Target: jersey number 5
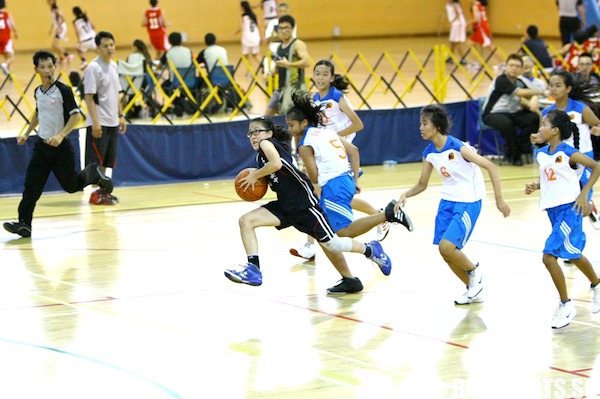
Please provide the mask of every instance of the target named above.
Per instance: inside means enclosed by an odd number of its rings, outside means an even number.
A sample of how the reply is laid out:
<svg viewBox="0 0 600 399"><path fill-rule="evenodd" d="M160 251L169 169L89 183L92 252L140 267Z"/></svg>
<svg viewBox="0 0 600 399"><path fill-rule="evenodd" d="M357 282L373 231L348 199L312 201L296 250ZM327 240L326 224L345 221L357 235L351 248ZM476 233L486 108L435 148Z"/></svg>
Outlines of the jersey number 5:
<svg viewBox="0 0 600 399"><path fill-rule="evenodd" d="M338 139L334 139L329 141L332 146L339 150L338 158L345 159L347 158L347 154L343 145Z"/></svg>

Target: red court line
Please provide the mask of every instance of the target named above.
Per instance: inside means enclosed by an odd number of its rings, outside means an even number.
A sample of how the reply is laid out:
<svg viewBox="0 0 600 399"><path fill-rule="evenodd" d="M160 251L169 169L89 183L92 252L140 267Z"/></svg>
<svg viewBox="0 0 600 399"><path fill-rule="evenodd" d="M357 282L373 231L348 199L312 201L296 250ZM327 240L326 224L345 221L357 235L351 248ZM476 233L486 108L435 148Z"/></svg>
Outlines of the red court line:
<svg viewBox="0 0 600 399"><path fill-rule="evenodd" d="M557 371L563 373L579 376L579 377L590 378L590 376L585 374L580 373L578 370L573 371L567 370L553 366L548 367L552 370Z"/></svg>
<svg viewBox="0 0 600 399"><path fill-rule="evenodd" d="M382 329L399 333L442 343L464 349L468 349L468 346L454 342L410 332L394 329L393 327L370 322L355 318L334 313L327 312L317 309L293 304L269 298L259 297L241 292L228 290L228 291L243 295L252 297L256 299L261 299L270 301L284 305L293 307L324 315L359 323L376 327ZM318 296L310 294L311 297Z"/></svg>
<svg viewBox="0 0 600 399"><path fill-rule="evenodd" d="M246 294L241 292L228 290L228 291L258 299L268 300L276 303L301 309L316 313L375 327L385 330L429 340L464 349L469 349L469 346L458 343L424 335L396 329L390 326L369 322L356 318L342 315L304 306L297 305L277 300ZM159 296L178 295L205 291L203 290L194 290L190 291L185 291L161 293L124 297L120 298L110 296L82 301L69 302L65 304L59 303L38 305L14 308L2 308L0 311L39 308L80 304L99 302L113 301L125 299L135 299ZM576 370L568 370L553 366L548 366L551 370L586 378L590 378L590 376L581 372L594 370L592 368L588 368ZM313 294L308 296L317 296Z"/></svg>

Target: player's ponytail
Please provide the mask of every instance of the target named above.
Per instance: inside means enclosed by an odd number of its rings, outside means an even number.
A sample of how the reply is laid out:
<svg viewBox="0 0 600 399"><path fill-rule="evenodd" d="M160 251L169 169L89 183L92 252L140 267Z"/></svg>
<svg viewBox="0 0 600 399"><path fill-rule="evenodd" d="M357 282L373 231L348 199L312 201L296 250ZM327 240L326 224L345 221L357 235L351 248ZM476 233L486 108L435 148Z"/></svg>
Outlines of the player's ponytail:
<svg viewBox="0 0 600 399"><path fill-rule="evenodd" d="M283 146L286 150L291 152L292 148L292 136L288 129L283 126L279 125L275 125L273 131L273 137L277 139Z"/></svg>
<svg viewBox="0 0 600 399"><path fill-rule="evenodd" d="M294 105L286 114L287 117L296 121L302 121L306 119L309 125L315 127L323 124L322 121L323 116L321 106L314 106L312 100L310 93L305 91L298 90L292 93L292 98Z"/></svg>
<svg viewBox="0 0 600 399"><path fill-rule="evenodd" d="M573 140L574 146L576 149L579 149L580 135L579 130L577 124L576 124L570 120L569 119L569 123L571 131L573 136Z"/></svg>
<svg viewBox="0 0 600 399"><path fill-rule="evenodd" d="M349 80L343 75L337 74L335 74L334 77L332 84L335 88L343 92L347 92L347 89L350 84Z"/></svg>

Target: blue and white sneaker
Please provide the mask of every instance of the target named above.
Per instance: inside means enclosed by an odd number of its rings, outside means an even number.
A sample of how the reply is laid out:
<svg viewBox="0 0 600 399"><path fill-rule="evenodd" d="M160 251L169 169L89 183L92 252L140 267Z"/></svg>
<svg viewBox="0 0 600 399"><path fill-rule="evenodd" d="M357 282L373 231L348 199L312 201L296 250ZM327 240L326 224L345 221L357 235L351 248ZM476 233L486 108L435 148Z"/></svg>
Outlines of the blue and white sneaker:
<svg viewBox="0 0 600 399"><path fill-rule="evenodd" d="M226 269L224 272L225 276L230 280L236 283L241 283L250 285L255 286L260 286L262 283L262 274L260 270L254 264L248 263L246 265L242 265L237 269Z"/></svg>
<svg viewBox="0 0 600 399"><path fill-rule="evenodd" d="M391 260L384 251L381 245L378 241L372 241L367 244L372 250L372 254L370 258L380 269L384 275L388 276L391 272L392 266L392 262Z"/></svg>

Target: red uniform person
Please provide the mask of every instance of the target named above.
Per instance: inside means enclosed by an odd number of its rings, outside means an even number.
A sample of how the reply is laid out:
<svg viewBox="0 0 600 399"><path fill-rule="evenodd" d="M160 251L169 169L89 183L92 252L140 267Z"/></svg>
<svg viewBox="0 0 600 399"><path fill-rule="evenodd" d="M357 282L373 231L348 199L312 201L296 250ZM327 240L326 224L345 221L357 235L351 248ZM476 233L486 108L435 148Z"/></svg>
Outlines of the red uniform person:
<svg viewBox="0 0 600 399"><path fill-rule="evenodd" d="M156 49L156 59L160 59L166 50L168 50L170 46L167 38L166 23L161 9L157 7L158 0L150 0L151 9L146 10L142 24L142 26L147 28L147 29L152 46Z"/></svg>
<svg viewBox="0 0 600 399"><path fill-rule="evenodd" d="M13 41L11 33L12 31L16 39L18 36L17 31L13 21L9 13L5 9L5 0L0 0L0 54L2 54L5 60L3 63L0 63L0 68L7 76L9 71L9 66L14 60L14 54Z"/></svg>
<svg viewBox="0 0 600 399"><path fill-rule="evenodd" d="M485 6L480 1L476 1L472 4L473 26L473 32L469 39L482 47L486 47L492 45L492 37L490 29L487 18Z"/></svg>

